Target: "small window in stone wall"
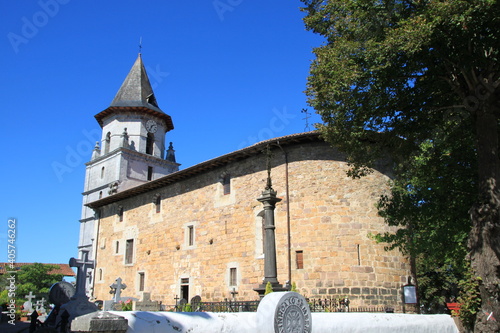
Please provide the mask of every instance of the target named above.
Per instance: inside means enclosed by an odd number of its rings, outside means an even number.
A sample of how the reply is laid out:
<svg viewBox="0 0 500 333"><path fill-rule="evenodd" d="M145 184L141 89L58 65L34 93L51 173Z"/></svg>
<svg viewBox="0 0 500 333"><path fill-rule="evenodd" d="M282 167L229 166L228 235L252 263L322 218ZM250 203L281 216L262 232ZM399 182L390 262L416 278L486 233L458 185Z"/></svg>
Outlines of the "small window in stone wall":
<svg viewBox="0 0 500 333"><path fill-rule="evenodd" d="M119 252L119 241L116 241L115 246L115 254L118 254Z"/></svg>
<svg viewBox="0 0 500 333"><path fill-rule="evenodd" d="M300 251L296 251L296 268L298 269L302 269L304 268L303 261L303 252L301 249Z"/></svg>
<svg viewBox="0 0 500 333"><path fill-rule="evenodd" d="M231 267L229 273L229 286L237 286L237 268L233 267Z"/></svg>
<svg viewBox="0 0 500 333"><path fill-rule="evenodd" d="M161 211L161 195L157 195L155 198L155 207L156 213L160 213Z"/></svg>
<svg viewBox="0 0 500 333"><path fill-rule="evenodd" d="M191 225L187 227L188 237L188 246L193 246L194 244L194 227L195 226Z"/></svg>
<svg viewBox="0 0 500 333"><path fill-rule="evenodd" d="M119 222L122 222L124 217L124 210L122 206L120 206L118 207L118 211L117 213Z"/></svg>
<svg viewBox="0 0 500 333"><path fill-rule="evenodd" d="M137 273L139 274L139 285L138 287L139 291L144 291L145 283L145 274L146 273L142 272Z"/></svg>
<svg viewBox="0 0 500 333"><path fill-rule="evenodd" d="M101 267L99 270L98 279L98 281L102 281L103 279L103 271Z"/></svg>
<svg viewBox="0 0 500 333"><path fill-rule="evenodd" d="M231 178L229 174L225 174L222 181L223 189L223 194L226 195L230 194L231 192Z"/></svg>
<svg viewBox="0 0 500 333"><path fill-rule="evenodd" d="M134 243L134 241L133 239L129 239L126 241L125 256L125 264L132 264L133 262Z"/></svg>

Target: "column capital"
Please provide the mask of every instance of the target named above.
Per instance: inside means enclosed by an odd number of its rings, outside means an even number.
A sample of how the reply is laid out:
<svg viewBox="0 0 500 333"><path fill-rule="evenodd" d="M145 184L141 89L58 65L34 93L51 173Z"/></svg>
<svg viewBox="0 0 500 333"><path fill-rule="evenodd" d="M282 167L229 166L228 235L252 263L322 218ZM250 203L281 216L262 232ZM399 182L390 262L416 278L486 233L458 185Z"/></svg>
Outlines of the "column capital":
<svg viewBox="0 0 500 333"><path fill-rule="evenodd" d="M283 199L276 197L277 192L272 189L265 189L261 194L261 195L257 200L265 204L267 203L273 206L278 202L279 202Z"/></svg>

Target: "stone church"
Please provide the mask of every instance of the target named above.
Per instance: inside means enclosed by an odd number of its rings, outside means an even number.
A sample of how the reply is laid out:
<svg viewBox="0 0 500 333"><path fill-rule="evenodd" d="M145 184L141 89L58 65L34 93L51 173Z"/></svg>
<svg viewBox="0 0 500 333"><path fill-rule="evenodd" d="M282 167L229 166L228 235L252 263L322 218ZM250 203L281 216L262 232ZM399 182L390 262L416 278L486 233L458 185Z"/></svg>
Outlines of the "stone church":
<svg viewBox="0 0 500 333"><path fill-rule="evenodd" d="M233 297L239 300L255 300L260 297L255 290L263 283L266 254L266 221L263 203L258 200L270 180L276 194L273 232L275 244L276 280L284 289L293 283L300 294L310 298L349 298L352 306L384 306L400 308L402 303L402 288L411 272L407 259L398 251L385 252L383 244L377 244L369 235L390 230L378 213L375 205L391 178L390 167L382 164L370 175L357 180L346 176L348 166L343 155L323 141L316 132L298 133L261 142L185 169L179 169L172 144L165 143L166 133L174 128L171 117L161 110L156 100L140 54L110 106L94 116L102 129L102 142L96 146L86 168L79 246L80 255L87 253L97 263L88 280L87 291L92 300L107 300L111 298L109 287L119 276L128 287L121 295L139 298L147 291L153 300L173 305L175 297L189 299L198 294L205 301L219 301Z"/></svg>

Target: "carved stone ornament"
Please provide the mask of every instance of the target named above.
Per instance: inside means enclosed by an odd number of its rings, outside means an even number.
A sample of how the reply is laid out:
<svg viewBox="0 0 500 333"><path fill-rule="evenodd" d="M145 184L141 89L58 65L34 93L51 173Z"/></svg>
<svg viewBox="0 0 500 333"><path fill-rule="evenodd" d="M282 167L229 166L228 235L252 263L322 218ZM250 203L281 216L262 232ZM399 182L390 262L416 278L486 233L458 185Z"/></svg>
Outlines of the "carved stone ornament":
<svg viewBox="0 0 500 333"><path fill-rule="evenodd" d="M119 182L116 181L114 182L109 185L109 189L108 194L111 195L117 193L118 191Z"/></svg>
<svg viewBox="0 0 500 333"><path fill-rule="evenodd" d="M311 315L309 306L305 300L300 294L294 293L286 293L280 300L276 308L275 319L275 332L284 333L311 333Z"/></svg>

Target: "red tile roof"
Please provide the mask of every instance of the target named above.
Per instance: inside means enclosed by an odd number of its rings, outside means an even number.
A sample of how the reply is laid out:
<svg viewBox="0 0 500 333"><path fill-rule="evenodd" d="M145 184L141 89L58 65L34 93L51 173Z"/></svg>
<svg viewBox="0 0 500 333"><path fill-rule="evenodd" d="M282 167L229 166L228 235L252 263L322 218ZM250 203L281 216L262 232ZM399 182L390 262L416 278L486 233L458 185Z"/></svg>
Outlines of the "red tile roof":
<svg viewBox="0 0 500 333"><path fill-rule="evenodd" d="M51 274L62 274L65 276L76 276L75 272L73 270L69 265L70 264L62 264L46 263L48 264L43 263L46 265L54 265L59 267L58 269L54 269L48 273ZM0 275L4 274L8 271L12 271L11 265L10 263L0 262ZM13 263L15 270L18 270L27 265L31 265L34 263Z"/></svg>

